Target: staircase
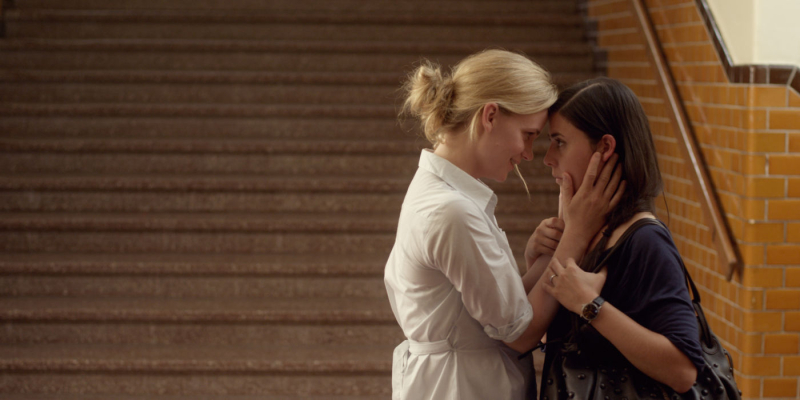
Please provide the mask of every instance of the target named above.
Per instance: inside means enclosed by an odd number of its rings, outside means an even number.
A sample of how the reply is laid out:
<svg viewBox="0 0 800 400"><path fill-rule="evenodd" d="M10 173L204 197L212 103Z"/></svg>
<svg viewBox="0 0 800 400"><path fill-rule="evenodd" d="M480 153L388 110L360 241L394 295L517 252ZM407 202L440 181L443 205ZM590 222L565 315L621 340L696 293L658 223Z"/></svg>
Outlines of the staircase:
<svg viewBox="0 0 800 400"><path fill-rule="evenodd" d="M498 47L525 52L551 70L561 85L594 76L593 55L576 1L381 0L5 0L5 37L0 38L0 329L0 397L7 400L34 399L315 399L366 400L390 398L391 351L403 338L389 308L382 277L405 190L416 168L420 149L426 146L411 121L397 122L400 81L422 56L450 65L481 48ZM555 214L557 188L541 161L547 142L536 143L536 160L523 168L532 194L529 201L518 178L491 185L499 195L498 219L518 256L540 218Z"/></svg>

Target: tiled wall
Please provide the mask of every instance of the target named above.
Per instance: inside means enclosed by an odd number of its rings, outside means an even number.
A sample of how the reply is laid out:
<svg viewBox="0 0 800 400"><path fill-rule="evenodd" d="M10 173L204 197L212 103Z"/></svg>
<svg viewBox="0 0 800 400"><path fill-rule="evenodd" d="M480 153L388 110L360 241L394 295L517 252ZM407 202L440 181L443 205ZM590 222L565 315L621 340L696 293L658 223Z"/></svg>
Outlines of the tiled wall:
<svg viewBox="0 0 800 400"><path fill-rule="evenodd" d="M797 398L800 393L800 191L800 95L789 86L730 83L707 30L695 0L647 0L648 6L708 165L720 199L744 259L744 271L729 282L717 261L713 243L677 141L673 133L664 102L628 0L588 0L588 16L597 22L598 46L607 51L607 75L621 80L638 94L648 113L656 140L666 191L666 206L661 202L659 211L663 220L667 221L690 271L700 288L704 306L713 330L732 353L737 371L736 379L745 398Z"/></svg>

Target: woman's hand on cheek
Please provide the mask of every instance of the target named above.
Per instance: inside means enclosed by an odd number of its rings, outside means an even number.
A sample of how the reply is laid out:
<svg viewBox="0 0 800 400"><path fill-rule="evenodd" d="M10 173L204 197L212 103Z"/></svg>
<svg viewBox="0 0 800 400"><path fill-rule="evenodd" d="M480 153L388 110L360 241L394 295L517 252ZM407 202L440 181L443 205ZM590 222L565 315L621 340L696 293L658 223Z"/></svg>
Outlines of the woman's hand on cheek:
<svg viewBox="0 0 800 400"><path fill-rule="evenodd" d="M601 168L601 154L596 152L592 156L580 188L575 192L572 186L572 177L568 174L564 174L560 190L560 207L565 225L588 242L605 225L607 216L619 202L625 189L625 182L621 180L622 173L621 168L617 168L618 154L613 154Z"/></svg>
<svg viewBox="0 0 800 400"><path fill-rule="evenodd" d="M570 257L564 266L555 258L553 258L544 274L549 277L544 287L545 292L552 296L564 307L574 313L579 313L584 305L595 299L600 293L607 277L607 269L603 268L599 273L592 273L584 271Z"/></svg>

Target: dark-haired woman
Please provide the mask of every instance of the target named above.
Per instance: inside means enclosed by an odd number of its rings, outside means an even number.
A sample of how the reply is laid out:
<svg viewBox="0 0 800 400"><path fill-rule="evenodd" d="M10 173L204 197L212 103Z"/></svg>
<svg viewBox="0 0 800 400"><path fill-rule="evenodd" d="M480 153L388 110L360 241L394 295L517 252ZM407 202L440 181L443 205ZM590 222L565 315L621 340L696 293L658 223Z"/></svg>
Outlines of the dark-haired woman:
<svg viewBox="0 0 800 400"><path fill-rule="evenodd" d="M620 202L609 215L606 226L597 234L587 254L579 261L553 259L539 283L539 288L557 300L561 306L547 333L548 345L542 389L543 397L568 399L568 394L557 391L559 377L548 381L547 376L557 352L562 350L566 336L575 334L573 323L575 313L592 326L580 332L597 338L588 337L581 350L598 363L612 363L623 358L635 369L681 393L690 390L704 364L699 341L697 322L687 289L678 252L667 229L662 225L650 224L639 227L603 265L601 276L607 276L601 290L587 283L598 275L588 272L598 267L598 263L631 225L642 219L655 219L654 199L662 192L662 182L646 114L633 92L620 82L605 77L579 83L561 93L556 103L550 107L550 146L544 160L558 182L566 175L574 177L578 186L591 156L595 151L618 154L623 176L627 184Z"/></svg>

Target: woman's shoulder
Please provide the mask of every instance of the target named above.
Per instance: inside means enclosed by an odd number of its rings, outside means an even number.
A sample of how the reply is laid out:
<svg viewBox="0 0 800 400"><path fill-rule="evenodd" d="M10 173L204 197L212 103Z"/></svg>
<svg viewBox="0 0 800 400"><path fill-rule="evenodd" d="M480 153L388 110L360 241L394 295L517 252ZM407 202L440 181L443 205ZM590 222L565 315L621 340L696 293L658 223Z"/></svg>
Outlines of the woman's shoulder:
<svg viewBox="0 0 800 400"><path fill-rule="evenodd" d="M477 204L465 195L451 188L444 187L417 193L413 196L407 196L403 204L403 210L408 216L413 215L418 223L440 228L455 224L463 224L467 221L475 218L483 220L483 212Z"/></svg>
<svg viewBox="0 0 800 400"><path fill-rule="evenodd" d="M675 247L670 231L660 220L654 219L648 219L639 221L639 226L632 232L627 240L629 245L636 248L661 249L671 249Z"/></svg>
<svg viewBox="0 0 800 400"><path fill-rule="evenodd" d="M641 235L649 236L657 232L668 233L666 229L652 213L648 212L642 212L636 214L630 219L616 228L612 233L606 245L606 250L617 244L621 240L625 240L626 236L628 241ZM635 231L628 231L635 228Z"/></svg>
<svg viewBox="0 0 800 400"><path fill-rule="evenodd" d="M665 278L682 274L681 261L680 255L668 229L657 220L652 219L647 222L657 222L643 224L637 227L621 245L619 257L636 268L626 268L626 273L652 277L657 276Z"/></svg>

